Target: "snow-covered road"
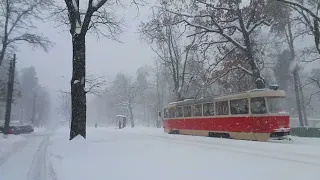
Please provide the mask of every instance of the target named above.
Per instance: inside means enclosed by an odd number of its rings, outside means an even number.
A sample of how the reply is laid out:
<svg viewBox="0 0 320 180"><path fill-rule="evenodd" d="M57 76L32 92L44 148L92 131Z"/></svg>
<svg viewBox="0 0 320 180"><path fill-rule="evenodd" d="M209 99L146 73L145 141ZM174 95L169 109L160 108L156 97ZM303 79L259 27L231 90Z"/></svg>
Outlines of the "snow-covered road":
<svg viewBox="0 0 320 180"><path fill-rule="evenodd" d="M88 136L86 140L81 137L77 137L72 141L67 140L69 133L67 128L61 128L53 134L45 133L26 136L24 141L20 141L14 146L18 147L10 152L7 158L0 159L0 180L90 180L121 180L130 179L149 180L178 179L191 180L204 178L209 179L243 179L247 180L256 179L262 180L279 179L285 180L318 179L320 170L320 140L297 138L289 143L257 142L186 136L164 134L161 129L135 128L128 128L120 130L112 128L88 128Z"/></svg>
<svg viewBox="0 0 320 180"><path fill-rule="evenodd" d="M2 155L2 161L0 161L0 179L3 180L45 180L47 176L46 174L46 149L48 141L48 135L44 134L37 134L33 135L24 135L25 140L17 142L13 145L8 153Z"/></svg>
<svg viewBox="0 0 320 180"><path fill-rule="evenodd" d="M68 133L61 132L50 138L51 142L51 162L54 168L57 179L80 180L94 179L99 180L109 179L119 180L130 179L149 180L178 179L191 180L204 178L209 179L257 179L261 180L280 179L301 180L301 178L318 178L320 169L320 141L308 144L302 144L298 141L286 144L263 142L242 141L177 135L172 135L164 134L162 130L156 129L148 129L142 128L117 130L112 128L106 129L101 128L95 129L89 129L88 136L86 141L79 137L70 143L66 138L62 139Z"/></svg>

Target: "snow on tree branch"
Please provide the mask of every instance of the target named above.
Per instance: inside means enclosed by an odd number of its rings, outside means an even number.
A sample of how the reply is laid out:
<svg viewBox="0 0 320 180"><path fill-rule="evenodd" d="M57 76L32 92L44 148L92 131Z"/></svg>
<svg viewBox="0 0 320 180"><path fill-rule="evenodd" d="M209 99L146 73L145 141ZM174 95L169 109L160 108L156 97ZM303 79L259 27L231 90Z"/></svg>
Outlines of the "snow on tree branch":
<svg viewBox="0 0 320 180"><path fill-rule="evenodd" d="M304 22L303 23L308 27L310 32L311 32L314 37L314 41L317 52L320 54L320 33L319 29L320 17L319 18L320 2L318 1L308 1L307 0L308 4L304 4L304 1L297 1L297 2L285 0L276 0L279 2L283 3L287 5L296 11L301 15L304 20ZM316 13L314 12L312 11L316 11ZM309 7L306 6L309 5Z"/></svg>
<svg viewBox="0 0 320 180"><path fill-rule="evenodd" d="M318 16L314 13L308 8L299 3L293 2L294 1L282 0L276 0L278 1L289 5L298 7L303 10L305 11L318 21L320 21L320 17Z"/></svg>
<svg viewBox="0 0 320 180"><path fill-rule="evenodd" d="M36 29L36 26L32 24L36 20L43 20L44 18L42 16L45 11L50 8L53 2L52 0L41 0L35 1L31 0L19 1L14 1L6 0L0 2L0 4L2 7L3 13L0 15L4 21L1 27L2 29L0 36L1 37L2 47L0 51L0 67L3 60L6 55L17 48L18 42L25 42L36 47L43 48L46 52L52 46L51 42L46 38L41 35L32 33L31 31Z"/></svg>
<svg viewBox="0 0 320 180"><path fill-rule="evenodd" d="M105 89L106 84L107 84L105 79L102 77L98 77L94 78L93 76L89 75L86 79L86 85L87 87L85 91L87 93L93 94L98 96L102 95L101 94Z"/></svg>
<svg viewBox="0 0 320 180"><path fill-rule="evenodd" d="M88 75L86 79L85 80L86 87L85 89L85 93L92 94L98 96L100 96L105 90L107 83L104 77L95 77L92 75ZM76 80L75 79L74 84L80 83L78 84L81 84L81 80ZM70 94L70 92L66 91L62 91L60 90L61 93Z"/></svg>
<svg viewBox="0 0 320 180"><path fill-rule="evenodd" d="M264 19L261 20L256 23L254 24L253 25L252 27L248 32L250 35L255 29L263 24L267 25L268 26L272 25L269 23Z"/></svg>
<svg viewBox="0 0 320 180"><path fill-rule="evenodd" d="M206 7L208 7L212 8L216 10L223 10L228 11L235 12L235 10L231 8L223 7L218 7L210 3L207 3L206 0L195 0L198 2L206 5Z"/></svg>
<svg viewBox="0 0 320 180"><path fill-rule="evenodd" d="M239 64L235 67L241 69L242 70L248 74L252 76L255 74L251 71L245 68Z"/></svg>
<svg viewBox="0 0 320 180"><path fill-rule="evenodd" d="M264 1L257 1L259 2L252 1L247 5L242 5L240 6L239 1L226 1L219 0L214 3L216 4L207 3L207 1L196 1L195 4L204 4L205 8L197 5L197 10L186 11L189 13L184 13L185 10L178 7L172 7L176 11L173 11L167 8L162 11L169 12L179 18L175 18L187 26L193 28L194 32L187 37L194 37L203 38L209 40L208 45L212 44L218 47L223 47L229 45L233 45L247 56L246 59L249 63L253 71L248 71L248 69L240 68L246 73L257 78L257 86L264 88L264 83L260 74L260 70L256 61L252 39L252 34L260 27L264 25L269 26L268 17L264 12L264 9L266 5ZM211 43L213 38L219 38L221 43Z"/></svg>

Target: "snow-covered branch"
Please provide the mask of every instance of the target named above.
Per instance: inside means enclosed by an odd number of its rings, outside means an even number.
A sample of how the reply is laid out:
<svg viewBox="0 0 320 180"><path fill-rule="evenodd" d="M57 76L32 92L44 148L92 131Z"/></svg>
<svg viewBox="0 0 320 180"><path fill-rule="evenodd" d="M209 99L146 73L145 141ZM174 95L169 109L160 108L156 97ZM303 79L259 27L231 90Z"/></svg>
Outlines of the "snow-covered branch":
<svg viewBox="0 0 320 180"><path fill-rule="evenodd" d="M104 91L104 87L106 86L106 80L102 77L93 78L89 76L89 78L86 78L86 84L87 88L86 88L85 92L88 93L92 94L100 96L99 95Z"/></svg>
<svg viewBox="0 0 320 180"><path fill-rule="evenodd" d="M2 47L0 50L0 67L3 60L6 55L11 55L10 52L17 49L18 41L25 42L33 46L43 48L46 52L51 46L51 42L46 38L40 35L34 34L33 31L37 28L33 24L35 19L43 20L42 13L49 9L53 2L52 0L43 0L33 1L29 0L21 1L13 1L8 0L2 1L0 3L3 13L0 15L3 21L1 25L1 31L0 35L1 39Z"/></svg>
<svg viewBox="0 0 320 180"><path fill-rule="evenodd" d="M203 31L203 33L217 33L224 37L228 42L230 42L236 46L240 49L244 51L248 50L236 40L234 39L230 36L224 33L223 28L220 26L216 27L219 29L217 30L211 29L205 26L197 24L192 23L186 20L184 20L185 23L190 26L198 29L202 29Z"/></svg>
<svg viewBox="0 0 320 180"><path fill-rule="evenodd" d="M239 64L236 66L236 67L242 70L248 74L252 76L255 74L251 71L245 68Z"/></svg>
<svg viewBox="0 0 320 180"><path fill-rule="evenodd" d="M195 0L198 2L202 4L206 5L206 7L209 7L216 10L223 10L228 11L235 12L235 10L230 8L224 7L218 7L210 3L207 3L206 0Z"/></svg>
<svg viewBox="0 0 320 180"><path fill-rule="evenodd" d="M257 22L258 23L253 24L252 29L251 27L249 31L248 29L248 33L251 34L255 29L263 24L268 26L272 25L269 23L264 19L261 20Z"/></svg>
<svg viewBox="0 0 320 180"><path fill-rule="evenodd" d="M291 1L285 0L276 0L283 3L284 3L288 5L299 7L301 9L305 11L309 14L315 19L320 22L320 17L318 16L314 13L308 8L299 3Z"/></svg>

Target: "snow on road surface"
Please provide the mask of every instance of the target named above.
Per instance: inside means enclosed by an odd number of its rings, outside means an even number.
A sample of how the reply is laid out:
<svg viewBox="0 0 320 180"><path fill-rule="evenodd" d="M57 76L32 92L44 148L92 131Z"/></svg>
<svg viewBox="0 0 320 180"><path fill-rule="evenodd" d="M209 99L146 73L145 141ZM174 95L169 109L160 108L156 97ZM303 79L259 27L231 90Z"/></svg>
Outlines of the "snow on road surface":
<svg viewBox="0 0 320 180"><path fill-rule="evenodd" d="M204 178L211 179L243 179L247 180L256 179L262 180L279 179L301 180L302 178L317 179L320 171L320 139L296 138L290 142L258 142L178 135L171 135L164 133L163 129L147 128L126 128L121 130L114 128L87 128L87 140L79 136L72 141L68 141L69 133L69 128L61 128L53 133L43 129L27 135L9 136L10 141L0 139L0 143L6 142L10 147L0 157L0 180L86 180L90 179L99 180L123 180L130 179L149 180L178 179L191 180Z"/></svg>
<svg viewBox="0 0 320 180"><path fill-rule="evenodd" d="M60 129L54 135L50 137L50 142L48 146L47 155L51 174L58 180L89 180L87 179L103 180L108 179L113 180L136 179L142 180L147 179L157 180L170 179L178 179L191 180L204 178L209 179L244 179L248 180L255 179L263 180L280 179L300 180L305 178L310 179L319 177L320 165L320 141L315 141L311 143L299 143L304 140L300 139L285 143L263 142L258 142L234 140L176 135L170 135L163 133L162 129L132 128L127 128L120 130L113 128L88 128L87 139L85 140L81 137L76 137L72 142L67 139L69 134L68 129Z"/></svg>
<svg viewBox="0 0 320 180"><path fill-rule="evenodd" d="M25 138L14 145L15 147L9 149L8 153L3 155L4 159L0 160L0 180L43 180L47 179L46 169L46 147L48 142L48 136L41 134L34 133L33 134L14 136L11 137L20 137Z"/></svg>
<svg viewBox="0 0 320 180"><path fill-rule="evenodd" d="M4 156L8 155L6 154L11 152L24 140L26 139L22 136L10 135L8 135L6 139L1 132L0 134L0 163L1 165L1 161L5 158Z"/></svg>

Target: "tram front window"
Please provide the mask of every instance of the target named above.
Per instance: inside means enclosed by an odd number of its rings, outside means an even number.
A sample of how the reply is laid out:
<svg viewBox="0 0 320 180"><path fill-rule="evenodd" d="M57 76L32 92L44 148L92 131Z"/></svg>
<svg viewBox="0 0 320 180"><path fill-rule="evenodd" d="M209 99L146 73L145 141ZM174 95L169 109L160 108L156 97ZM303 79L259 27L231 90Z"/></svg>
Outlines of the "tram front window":
<svg viewBox="0 0 320 180"><path fill-rule="evenodd" d="M265 99L264 97L254 97L256 98L251 98L251 113L254 114L266 114L267 112L266 104Z"/></svg>
<svg viewBox="0 0 320 180"><path fill-rule="evenodd" d="M286 113L287 111L286 101L285 97L267 97L267 102L269 113Z"/></svg>

